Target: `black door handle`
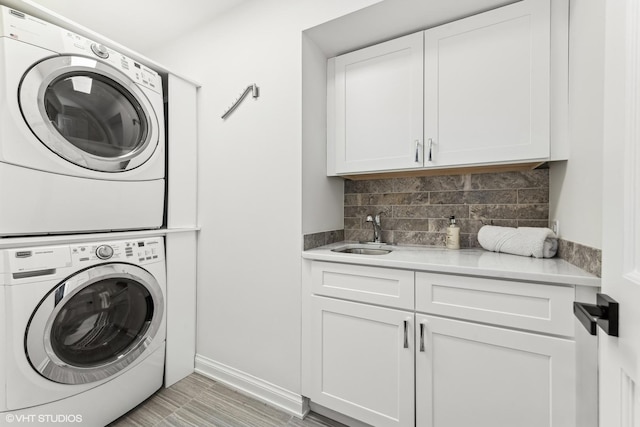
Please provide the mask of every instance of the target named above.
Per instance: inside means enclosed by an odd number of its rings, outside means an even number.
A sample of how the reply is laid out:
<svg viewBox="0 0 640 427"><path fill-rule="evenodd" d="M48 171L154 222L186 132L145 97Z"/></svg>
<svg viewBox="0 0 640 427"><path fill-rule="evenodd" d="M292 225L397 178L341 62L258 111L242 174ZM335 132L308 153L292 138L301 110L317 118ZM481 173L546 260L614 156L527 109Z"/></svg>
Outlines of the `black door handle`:
<svg viewBox="0 0 640 427"><path fill-rule="evenodd" d="M597 305L574 302L574 314L591 335L596 335L597 325L608 335L618 337L619 315L619 303L607 295L597 293Z"/></svg>

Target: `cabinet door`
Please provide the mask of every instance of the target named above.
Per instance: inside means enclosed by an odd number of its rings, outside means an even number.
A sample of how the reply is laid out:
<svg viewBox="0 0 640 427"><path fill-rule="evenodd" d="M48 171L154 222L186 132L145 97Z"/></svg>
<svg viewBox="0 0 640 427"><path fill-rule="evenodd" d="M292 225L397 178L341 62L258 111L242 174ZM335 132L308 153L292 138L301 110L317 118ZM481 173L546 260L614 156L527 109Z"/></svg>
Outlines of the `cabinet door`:
<svg viewBox="0 0 640 427"><path fill-rule="evenodd" d="M420 32L339 56L335 58L335 101L329 104L329 114L335 114L335 129L328 134L335 144L334 159L328 159L329 164L335 159L335 173L345 173L423 167L423 149L422 145L423 127L423 33Z"/></svg>
<svg viewBox="0 0 640 427"><path fill-rule="evenodd" d="M414 366L413 313L320 297L311 296L312 326L311 367L313 371L309 398L315 403L375 426L414 426Z"/></svg>
<svg viewBox="0 0 640 427"><path fill-rule="evenodd" d="M514 427L575 426L575 350L574 341L430 316L416 315L416 414L418 427Z"/></svg>
<svg viewBox="0 0 640 427"><path fill-rule="evenodd" d="M550 12L550 0L526 0L425 31L425 167L541 160L549 157Z"/></svg>

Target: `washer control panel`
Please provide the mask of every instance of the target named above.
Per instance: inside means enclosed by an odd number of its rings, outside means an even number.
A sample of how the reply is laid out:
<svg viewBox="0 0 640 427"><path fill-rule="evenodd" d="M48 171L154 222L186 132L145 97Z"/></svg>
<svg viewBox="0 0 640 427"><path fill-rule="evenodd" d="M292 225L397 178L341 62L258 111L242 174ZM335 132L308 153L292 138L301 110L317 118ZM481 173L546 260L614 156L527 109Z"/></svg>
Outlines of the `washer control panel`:
<svg viewBox="0 0 640 427"><path fill-rule="evenodd" d="M6 284L30 283L35 281L52 280L56 277L66 277L72 270L112 262L119 262L142 265L162 262L165 258L163 237L145 237L141 238L113 241L100 241L88 243L75 243L52 246L30 247L0 250L0 280L6 280Z"/></svg>
<svg viewBox="0 0 640 427"><path fill-rule="evenodd" d="M68 246L49 246L47 247L40 247L13 249L3 251L6 255L9 269L5 271L14 273L14 276L27 273L39 271L50 274L60 268L71 267L71 259ZM29 274L23 277L29 277Z"/></svg>
<svg viewBox="0 0 640 427"><path fill-rule="evenodd" d="M70 246L72 260L74 264L79 263L94 263L97 261L108 261L113 262L118 261L139 264L143 264L157 262L164 259L164 248L161 237L155 237L151 238L144 238L119 241L103 242L83 244L85 243L75 244Z"/></svg>

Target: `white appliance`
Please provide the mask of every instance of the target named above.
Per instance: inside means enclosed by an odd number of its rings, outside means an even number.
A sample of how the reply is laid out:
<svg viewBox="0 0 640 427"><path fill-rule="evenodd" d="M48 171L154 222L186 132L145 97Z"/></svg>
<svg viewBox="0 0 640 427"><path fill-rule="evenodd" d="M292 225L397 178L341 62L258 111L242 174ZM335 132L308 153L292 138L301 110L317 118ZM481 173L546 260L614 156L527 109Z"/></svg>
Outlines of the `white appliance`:
<svg viewBox="0 0 640 427"><path fill-rule="evenodd" d="M7 7L0 6L0 201L0 236L157 228L163 223L165 183L165 133L163 93L161 77L153 70L113 50L66 30Z"/></svg>
<svg viewBox="0 0 640 427"><path fill-rule="evenodd" d="M69 419L45 422L39 416L58 415L80 417L82 425L102 426L119 417L153 394L163 383L166 328L165 311L166 279L163 238L155 237L117 241L83 243L1 250L0 255L0 360L0 420L36 421L43 425L53 424L72 425L75 421Z"/></svg>

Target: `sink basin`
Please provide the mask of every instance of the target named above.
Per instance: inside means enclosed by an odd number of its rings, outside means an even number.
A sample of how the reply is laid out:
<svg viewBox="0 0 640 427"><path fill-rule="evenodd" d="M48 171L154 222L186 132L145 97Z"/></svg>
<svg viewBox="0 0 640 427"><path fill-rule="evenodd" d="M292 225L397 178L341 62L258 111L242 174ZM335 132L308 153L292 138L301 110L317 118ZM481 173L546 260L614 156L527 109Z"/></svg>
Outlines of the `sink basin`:
<svg viewBox="0 0 640 427"><path fill-rule="evenodd" d="M357 246L348 246L344 247L332 249L333 252L344 253L356 254L367 255L384 255L388 254L393 251L391 249L371 247Z"/></svg>

